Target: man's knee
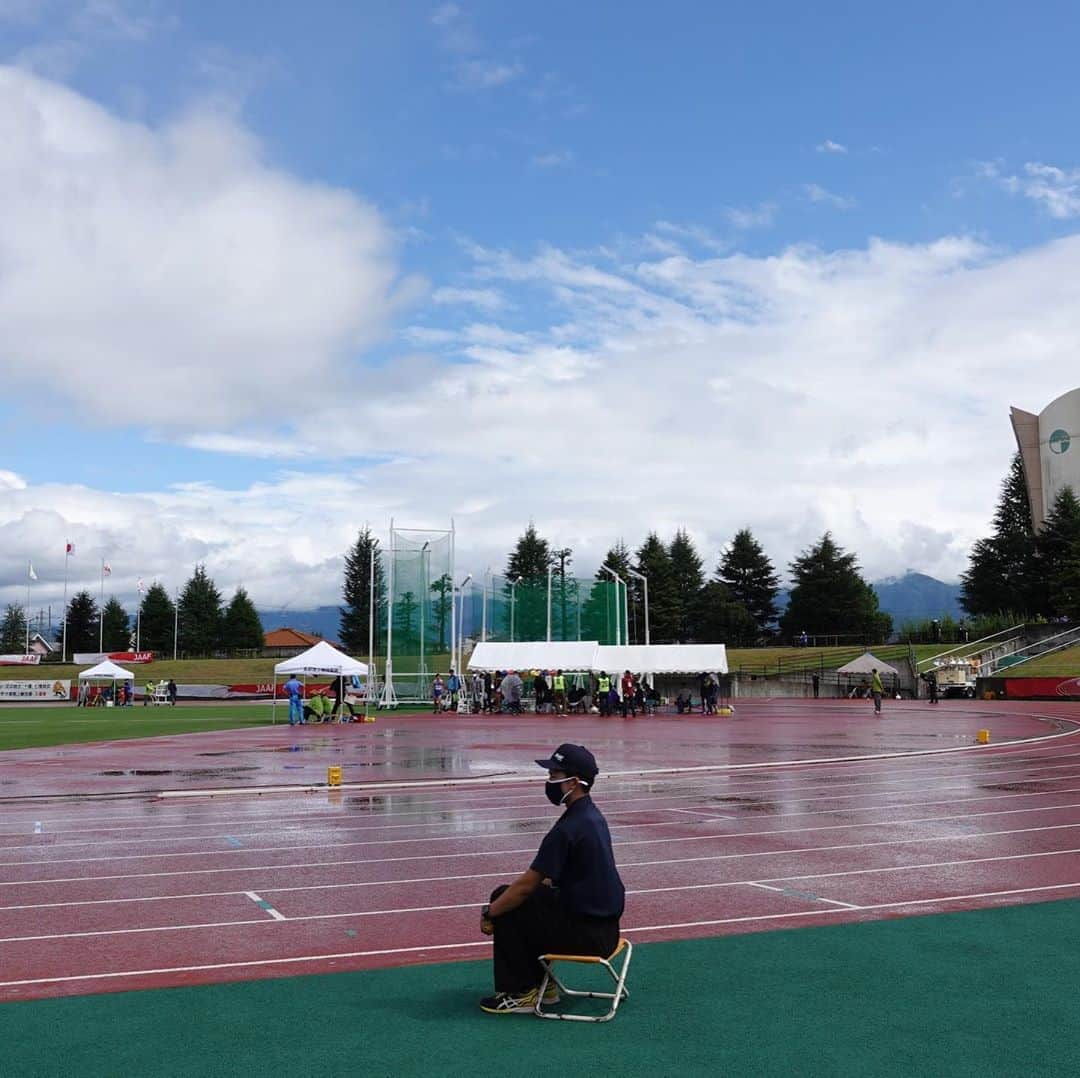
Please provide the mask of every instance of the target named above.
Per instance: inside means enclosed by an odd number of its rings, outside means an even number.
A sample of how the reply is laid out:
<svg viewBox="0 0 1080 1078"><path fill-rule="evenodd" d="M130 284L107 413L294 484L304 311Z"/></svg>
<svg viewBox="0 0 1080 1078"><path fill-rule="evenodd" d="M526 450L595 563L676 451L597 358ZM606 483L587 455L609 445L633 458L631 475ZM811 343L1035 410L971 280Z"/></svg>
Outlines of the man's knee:
<svg viewBox="0 0 1080 1078"><path fill-rule="evenodd" d="M489 898L489 902L493 902L497 899L508 889L509 885L505 884L501 884L492 891Z"/></svg>

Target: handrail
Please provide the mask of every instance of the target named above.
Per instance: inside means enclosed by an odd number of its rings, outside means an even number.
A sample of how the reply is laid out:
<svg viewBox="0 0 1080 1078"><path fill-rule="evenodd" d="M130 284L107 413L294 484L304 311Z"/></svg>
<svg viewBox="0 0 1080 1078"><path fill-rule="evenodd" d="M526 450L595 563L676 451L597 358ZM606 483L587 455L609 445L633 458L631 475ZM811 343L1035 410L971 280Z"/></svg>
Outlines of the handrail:
<svg viewBox="0 0 1080 1078"><path fill-rule="evenodd" d="M966 642L954 648L920 660L918 665L929 663L980 644L994 639L1017 630L1022 630L1026 627L1026 623L1020 623L1008 628L970 642Z"/></svg>
<svg viewBox="0 0 1080 1078"><path fill-rule="evenodd" d="M1056 634L1041 639L1030 647L1034 650L1032 654L1026 655L1015 663L1010 664L1007 669L1011 670L1023 664L1073 645L1080 640L1080 626L1073 626ZM979 666L980 676L984 665L990 667L989 673L995 673L1001 660L1011 657L1028 648L1021 648L1013 652L1000 656ZM1056 640L1060 642L1050 647L1042 646ZM1062 636L1071 638L1066 640L1061 640Z"/></svg>

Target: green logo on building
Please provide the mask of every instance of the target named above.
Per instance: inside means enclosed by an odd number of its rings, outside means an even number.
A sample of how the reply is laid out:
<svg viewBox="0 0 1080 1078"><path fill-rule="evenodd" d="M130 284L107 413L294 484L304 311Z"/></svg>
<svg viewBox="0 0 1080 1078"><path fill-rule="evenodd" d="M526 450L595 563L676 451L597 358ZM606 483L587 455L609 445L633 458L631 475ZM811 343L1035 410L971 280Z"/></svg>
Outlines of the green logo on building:
<svg viewBox="0 0 1080 1078"><path fill-rule="evenodd" d="M1069 450L1071 442L1070 436L1068 432L1062 429L1057 429L1049 436L1049 447L1051 451L1056 454L1063 454Z"/></svg>

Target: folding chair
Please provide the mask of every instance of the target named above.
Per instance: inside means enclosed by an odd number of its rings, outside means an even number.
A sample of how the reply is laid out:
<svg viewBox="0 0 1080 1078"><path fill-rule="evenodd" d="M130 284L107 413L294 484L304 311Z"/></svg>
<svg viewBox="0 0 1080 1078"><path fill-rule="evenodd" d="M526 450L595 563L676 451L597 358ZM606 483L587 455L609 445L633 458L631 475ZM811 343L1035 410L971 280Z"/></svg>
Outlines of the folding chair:
<svg viewBox="0 0 1080 1078"><path fill-rule="evenodd" d="M613 1018L621 1001L630 995L625 983L632 956L633 946L627 939L621 937L615 950L607 959L595 956L556 954L540 955L539 961L544 970L544 977L538 992L534 1013L541 1018L591 1022L605 1022ZM615 983L614 992L581 991L568 988L559 978L554 970L555 963L599 964L605 968ZM543 1009L543 998L549 982L553 982L563 996L574 998L597 998L611 1001L610 1010L601 1015L587 1015L565 1014ZM621 954L622 960L618 970L613 964Z"/></svg>

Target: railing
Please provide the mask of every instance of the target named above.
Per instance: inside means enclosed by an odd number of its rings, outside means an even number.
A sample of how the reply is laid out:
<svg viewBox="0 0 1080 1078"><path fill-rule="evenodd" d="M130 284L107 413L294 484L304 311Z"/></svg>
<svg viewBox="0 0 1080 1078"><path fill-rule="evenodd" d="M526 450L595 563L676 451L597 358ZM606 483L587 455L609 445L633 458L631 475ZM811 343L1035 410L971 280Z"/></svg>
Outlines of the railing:
<svg viewBox="0 0 1080 1078"><path fill-rule="evenodd" d="M1073 626L1065 630L1029 644L1022 644L1012 651L995 657L979 666L979 676L989 676L1005 669L1011 671L1032 659L1048 655L1080 643L1080 626ZM1008 663L1003 660L1016 658L1015 662Z"/></svg>

